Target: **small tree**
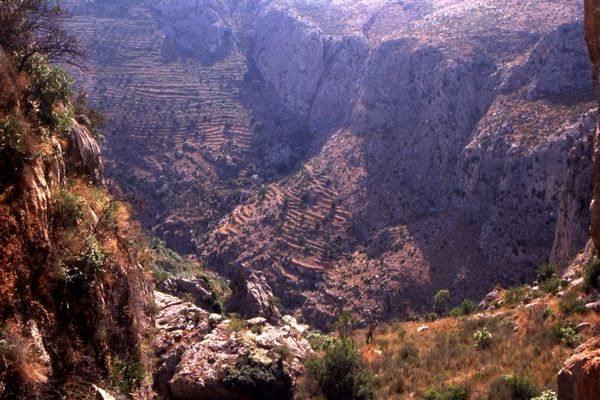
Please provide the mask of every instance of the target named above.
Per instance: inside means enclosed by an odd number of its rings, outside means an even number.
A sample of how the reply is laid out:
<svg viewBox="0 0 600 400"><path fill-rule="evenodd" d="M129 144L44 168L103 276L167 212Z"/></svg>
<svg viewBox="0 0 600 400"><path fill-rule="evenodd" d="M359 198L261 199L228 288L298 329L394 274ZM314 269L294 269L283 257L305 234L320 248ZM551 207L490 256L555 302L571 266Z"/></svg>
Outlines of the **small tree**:
<svg viewBox="0 0 600 400"><path fill-rule="evenodd" d="M84 59L84 53L75 35L71 34L63 25L66 14L58 2L43 0L5 0L0 3L0 45L8 55L14 59L18 70L22 71L28 63L31 57L37 54L44 56L49 60L55 62L59 61L81 67Z"/></svg>
<svg viewBox="0 0 600 400"><path fill-rule="evenodd" d="M437 292L434 296L434 307L435 311L439 314L443 314L447 312L448 308L448 304L450 300L450 293L448 289L442 289Z"/></svg>
<svg viewBox="0 0 600 400"><path fill-rule="evenodd" d="M356 319L353 314L348 311L342 311L336 320L333 325L334 328L337 332L339 337L342 341L346 341L353 329L356 323Z"/></svg>
<svg viewBox="0 0 600 400"><path fill-rule="evenodd" d="M315 377L323 395L328 400L369 400L374 398L375 388L374 378L371 372L365 367L355 346L351 341L337 339L327 349L323 357L319 359L311 360L308 365L309 370Z"/></svg>

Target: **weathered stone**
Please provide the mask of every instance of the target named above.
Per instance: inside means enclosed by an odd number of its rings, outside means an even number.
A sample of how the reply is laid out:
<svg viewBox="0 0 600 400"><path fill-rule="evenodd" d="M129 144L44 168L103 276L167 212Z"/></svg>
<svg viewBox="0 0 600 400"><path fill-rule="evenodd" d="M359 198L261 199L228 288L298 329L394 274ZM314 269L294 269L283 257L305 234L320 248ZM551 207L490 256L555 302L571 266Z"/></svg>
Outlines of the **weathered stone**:
<svg viewBox="0 0 600 400"><path fill-rule="evenodd" d="M595 338L576 349L575 353L565 363L558 375L558 398L561 400L589 400L597 398L600 385L600 339Z"/></svg>
<svg viewBox="0 0 600 400"><path fill-rule="evenodd" d="M87 174L95 185L103 186L103 163L101 157L101 151L97 141L92 136L87 128L73 120L70 139L71 145L69 152L71 156L76 162L81 171Z"/></svg>
<svg viewBox="0 0 600 400"><path fill-rule="evenodd" d="M230 283L230 287L232 292L226 304L227 311L231 313L236 313L245 318L260 317L264 317L270 322L276 322L281 319L281 315L275 303L273 294L269 286L264 278L259 276L241 264L236 271Z"/></svg>

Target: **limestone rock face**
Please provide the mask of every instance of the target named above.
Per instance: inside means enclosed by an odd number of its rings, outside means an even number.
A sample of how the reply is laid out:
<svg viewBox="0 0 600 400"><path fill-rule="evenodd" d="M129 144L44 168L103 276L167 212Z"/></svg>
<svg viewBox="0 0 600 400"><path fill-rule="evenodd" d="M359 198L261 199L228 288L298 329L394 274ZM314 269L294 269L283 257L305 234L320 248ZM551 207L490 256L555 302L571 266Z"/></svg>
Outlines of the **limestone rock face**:
<svg viewBox="0 0 600 400"><path fill-rule="evenodd" d="M575 354L567 360L558 375L558 398L561 400L584 400L593 399L598 396L598 389L600 386L600 339L595 338L576 349Z"/></svg>
<svg viewBox="0 0 600 400"><path fill-rule="evenodd" d="M263 77L275 90L281 100L289 110L299 115L307 116L309 112L322 74L325 68L324 54L327 45L319 30L309 21L300 18L285 6L275 6L264 9L257 17L255 25L256 35L256 44L253 57L259 70Z"/></svg>
<svg viewBox="0 0 600 400"><path fill-rule="evenodd" d="M597 81L600 76L600 3L596 0L585 0L585 36L593 69L594 75ZM594 173L593 184L594 188L591 206L591 229L590 234L597 251L600 251L600 144L597 139L600 134L600 126L596 132L596 139L594 147Z"/></svg>
<svg viewBox="0 0 600 400"><path fill-rule="evenodd" d="M284 325L274 326L259 318L247 321L243 327L233 326L230 320L221 321L195 305L156 291L155 297L159 310L157 321L158 334L156 343L159 362L155 375L155 388L161 395L175 400L210 399L291 399L293 386L298 375L302 373L302 359L311 353L310 344L301 336L302 330L292 317L286 318ZM253 382L248 384L248 378Z"/></svg>
<svg viewBox="0 0 600 400"><path fill-rule="evenodd" d="M217 309L216 299L208 284L202 279L198 277L193 277L175 276L157 285L159 290L167 294L179 297L190 295L196 305L212 312L220 312L221 310Z"/></svg>
<svg viewBox="0 0 600 400"><path fill-rule="evenodd" d="M103 186L103 163L101 157L101 150L99 144L92 136L87 128L73 120L72 122L70 154L76 160L79 168L83 173L87 174L95 185Z"/></svg>
<svg viewBox="0 0 600 400"><path fill-rule="evenodd" d="M232 291L226 305L228 312L236 313L246 318L250 318L259 316L265 318L272 323L280 320L281 315L274 302L274 298L271 289L264 278L259 276L244 266L240 266L236 271L230 283L230 287Z"/></svg>
<svg viewBox="0 0 600 400"><path fill-rule="evenodd" d="M153 5L162 13L163 32L174 41L177 47L187 52L198 55L216 55L225 50L230 43L232 34L229 22L229 9L227 2L219 0L188 0L184 1L170 0L159 0Z"/></svg>

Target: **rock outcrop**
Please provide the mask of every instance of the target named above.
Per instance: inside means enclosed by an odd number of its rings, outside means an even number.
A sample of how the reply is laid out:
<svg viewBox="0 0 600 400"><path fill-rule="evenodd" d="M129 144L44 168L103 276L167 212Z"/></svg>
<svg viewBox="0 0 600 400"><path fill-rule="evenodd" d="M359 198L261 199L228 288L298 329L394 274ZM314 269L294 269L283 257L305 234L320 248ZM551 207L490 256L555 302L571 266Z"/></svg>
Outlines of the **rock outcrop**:
<svg viewBox="0 0 600 400"><path fill-rule="evenodd" d="M574 355L567 360L558 375L558 400L584 400L595 399L598 395L598 389L600 386L600 339L596 338L589 341L576 349Z"/></svg>
<svg viewBox="0 0 600 400"><path fill-rule="evenodd" d="M159 310L157 321L158 334L156 341L159 363L155 376L155 388L164 398L178 400L227 399L291 399L296 379L303 371L301 360L311 353L310 344L301 336L302 330L292 317L286 317L284 325L272 326L263 317L249 320L227 320L217 314L211 314L192 304L156 291L155 297Z"/></svg>
<svg viewBox="0 0 600 400"><path fill-rule="evenodd" d="M585 36L589 51L590 58L593 66L596 85L597 85L600 77L600 3L596 0L585 0ZM594 173L593 184L594 188L591 206L591 229L590 234L596 248L596 252L600 252L600 145L597 139L600 135L600 125L596 132L596 139L594 147Z"/></svg>
<svg viewBox="0 0 600 400"><path fill-rule="evenodd" d="M236 270L233 277L230 282L231 294L227 301L226 307L228 312L232 313L236 313L245 318L262 317L272 323L276 323L281 319L281 315L277 307L275 299L271 289L264 278L253 272L244 265L240 265Z"/></svg>
<svg viewBox="0 0 600 400"><path fill-rule="evenodd" d="M158 0L152 4L161 16L162 30L167 37L182 51L201 57L212 56L225 52L232 42L232 31L229 21L230 12L228 2L220 0L188 0L184 1L164 0Z"/></svg>
<svg viewBox="0 0 600 400"><path fill-rule="evenodd" d="M73 120L71 132L72 144L70 148L70 154L75 160L75 166L78 166L84 174L90 177L92 184L99 186L104 186L103 177L104 169L102 160L100 147L97 142L92 136L87 128Z"/></svg>
<svg viewBox="0 0 600 400"><path fill-rule="evenodd" d="M219 313L222 312L215 293L206 280L198 277L175 276L157 284L157 289L164 293L181 298L191 297L191 301L196 305L211 312Z"/></svg>

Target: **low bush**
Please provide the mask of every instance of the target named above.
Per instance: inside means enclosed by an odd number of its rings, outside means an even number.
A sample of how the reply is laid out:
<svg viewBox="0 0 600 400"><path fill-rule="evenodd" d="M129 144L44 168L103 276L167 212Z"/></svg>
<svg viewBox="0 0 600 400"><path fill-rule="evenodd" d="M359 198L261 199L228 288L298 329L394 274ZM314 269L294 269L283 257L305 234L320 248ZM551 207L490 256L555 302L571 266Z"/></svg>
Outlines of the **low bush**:
<svg viewBox="0 0 600 400"><path fill-rule="evenodd" d="M448 308L448 304L450 300L450 292L446 289L442 289L437 292L434 296L434 300L433 305L436 312L440 314L444 314Z"/></svg>
<svg viewBox="0 0 600 400"><path fill-rule="evenodd" d="M146 371L143 365L137 361L127 361L116 357L111 370L111 381L114 387L122 394L130 398L135 389L138 388L146 376Z"/></svg>
<svg viewBox="0 0 600 400"><path fill-rule="evenodd" d="M556 295L561 287L562 281L557 275L553 275L545 280L539 284L540 289L545 292L551 294Z"/></svg>
<svg viewBox="0 0 600 400"><path fill-rule="evenodd" d="M537 274L538 283L540 283L544 282L553 277L556 276L556 272L557 268L556 265L552 264L543 264L538 267Z"/></svg>
<svg viewBox="0 0 600 400"><path fill-rule="evenodd" d="M560 299L558 303L560 312L567 316L576 313L585 313L589 310L585 307L585 302L581 299L579 297L576 291L571 290L571 291L566 292L564 296Z"/></svg>
<svg viewBox="0 0 600 400"><path fill-rule="evenodd" d="M369 400L374 398L375 390L375 380L370 370L365 367L355 346L351 341L337 339L328 348L322 358L313 359L308 362L308 369L315 378L324 397L328 400Z"/></svg>
<svg viewBox="0 0 600 400"><path fill-rule="evenodd" d="M549 333L552 338L557 342L561 343L567 346L572 348L576 347L580 340L580 337L577 333L575 327L571 324L563 321L559 321L551 326L549 329Z"/></svg>
<svg viewBox="0 0 600 400"><path fill-rule="evenodd" d="M286 378L283 372L276 362L268 366L256 361L249 356L241 356L237 361L235 365L227 370L227 374L223 380L224 384L240 391L251 399L260 398L268 393L271 398L286 398L290 397L289 388L285 385L277 385L282 380Z"/></svg>
<svg viewBox="0 0 600 400"><path fill-rule="evenodd" d="M532 400L558 400L557 394L554 392L550 390L545 390L547 391L544 391L538 396L531 399Z"/></svg>
<svg viewBox="0 0 600 400"><path fill-rule="evenodd" d="M67 285L73 290L90 287L101 277L104 272L104 264L106 256L96 238L93 235L86 238L85 244L74 260L67 263L64 268L63 275Z"/></svg>
<svg viewBox="0 0 600 400"><path fill-rule="evenodd" d="M246 320L245 320L234 314L233 313L230 317L227 327L230 332L239 332L243 331L246 327L247 325Z"/></svg>
<svg viewBox="0 0 600 400"><path fill-rule="evenodd" d="M84 215L83 212L83 204L81 199L73 193L67 190L61 190L56 197L54 204L54 210L53 214L56 224L65 227L71 227L77 224L78 221L83 219Z"/></svg>
<svg viewBox="0 0 600 400"><path fill-rule="evenodd" d="M517 305L522 303L526 298L527 291L525 287L521 286L514 287L508 288L505 294L504 299L505 304L510 305Z"/></svg>
<svg viewBox="0 0 600 400"><path fill-rule="evenodd" d="M597 257L593 257L589 262L585 264L583 273L584 283L584 288L589 291L593 288L596 289L600 289L600 259Z"/></svg>
<svg viewBox="0 0 600 400"><path fill-rule="evenodd" d="M473 337L474 343L474 347L478 349L482 349L487 348L491 345L492 341L492 336L490 332L485 328L484 328L474 332Z"/></svg>
<svg viewBox="0 0 600 400"><path fill-rule="evenodd" d="M471 314L477 309L477 305L472 300L468 299L464 299L459 306L452 309L449 314L454 317L464 316L467 315Z"/></svg>
<svg viewBox="0 0 600 400"><path fill-rule="evenodd" d="M502 376L492 381L490 385L488 399L491 400L530 400L539 394L539 391L534 381L530 378L526 376L516 375L502 375Z"/></svg>
<svg viewBox="0 0 600 400"><path fill-rule="evenodd" d="M468 400L470 393L469 389L463 386L451 386L446 388L440 389L431 388L426 391L423 396L423 400Z"/></svg>
<svg viewBox="0 0 600 400"><path fill-rule="evenodd" d="M18 119L12 116L9 116L0 121L0 150L6 149L15 153L21 154L25 153L25 144L23 134L24 127Z"/></svg>

